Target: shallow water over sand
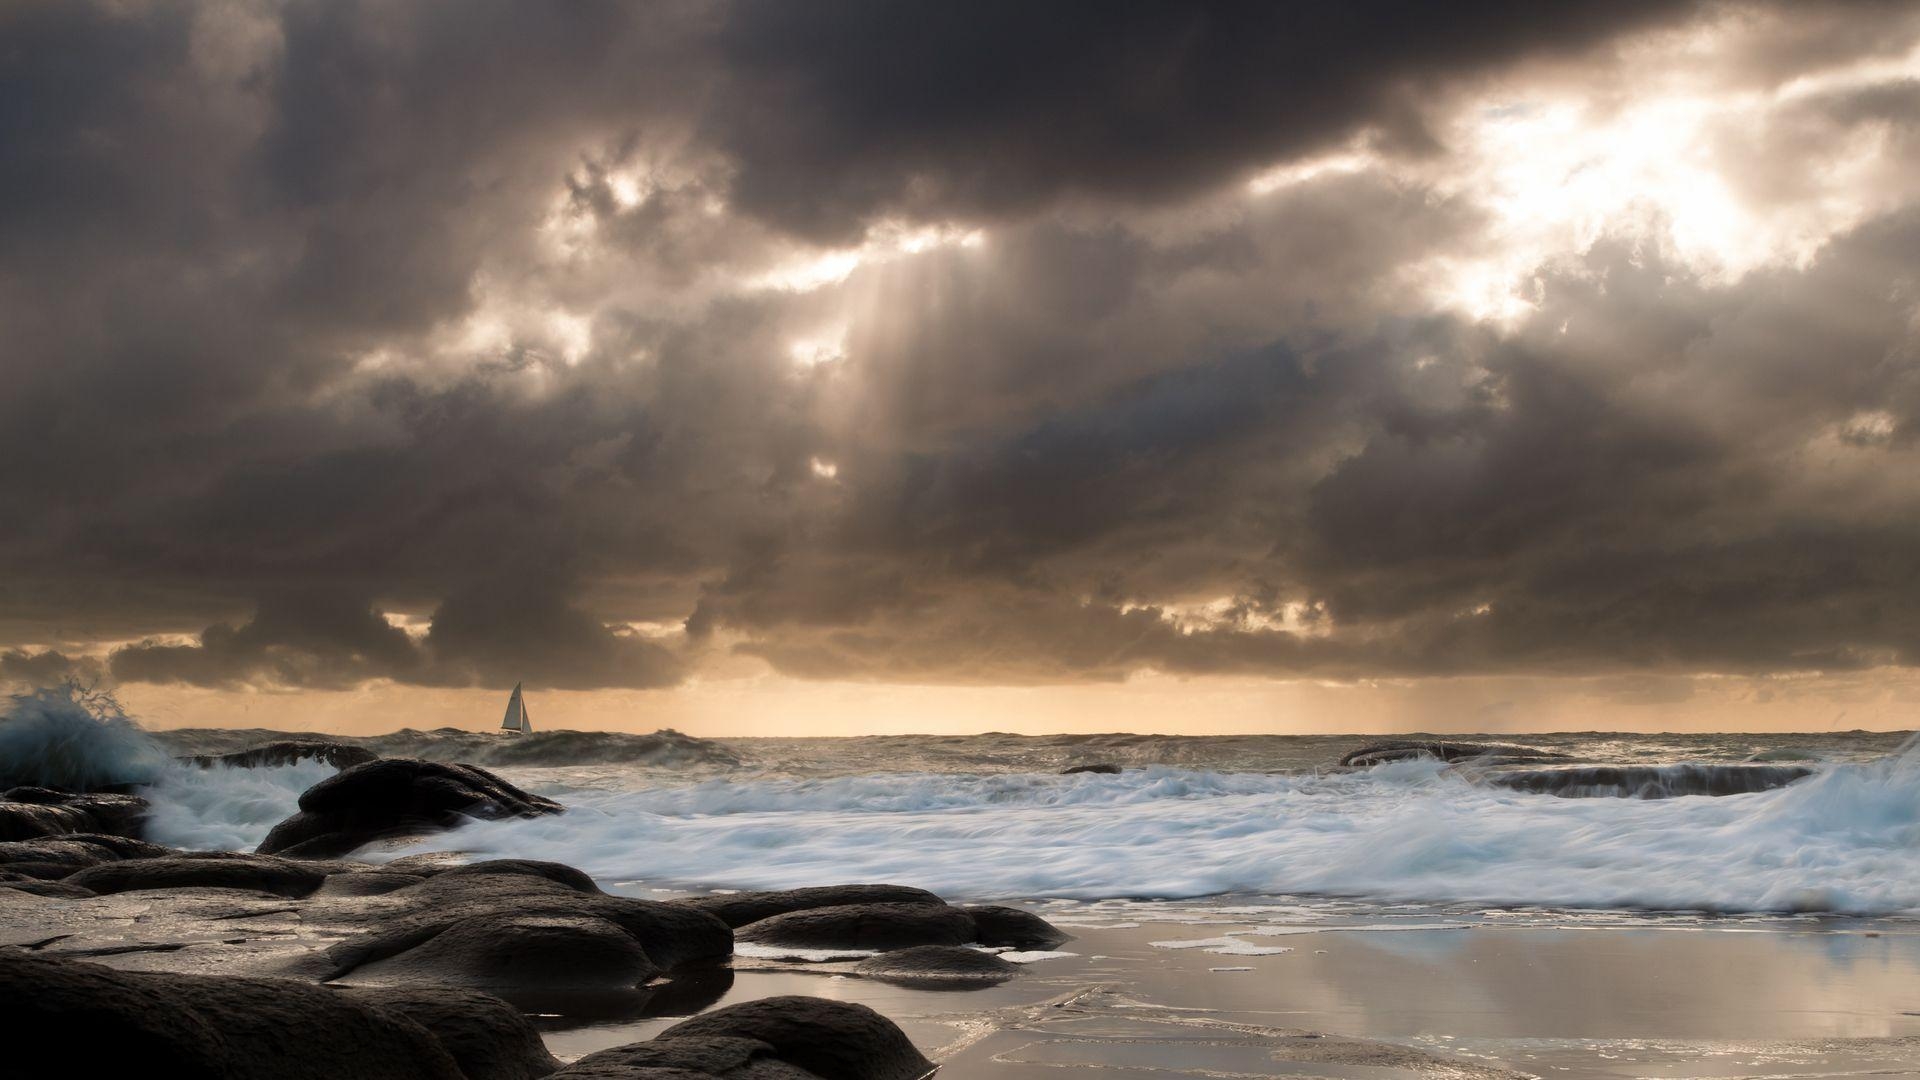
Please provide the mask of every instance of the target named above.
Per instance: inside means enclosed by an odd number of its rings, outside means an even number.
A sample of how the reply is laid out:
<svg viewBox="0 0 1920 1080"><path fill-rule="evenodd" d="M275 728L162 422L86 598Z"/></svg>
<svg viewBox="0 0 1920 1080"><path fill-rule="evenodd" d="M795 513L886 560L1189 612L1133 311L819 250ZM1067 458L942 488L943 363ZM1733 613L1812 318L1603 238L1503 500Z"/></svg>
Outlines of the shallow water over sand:
<svg viewBox="0 0 1920 1080"><path fill-rule="evenodd" d="M995 988L965 992L915 990L846 977L840 964L781 970L737 959L729 985L708 988L714 1005L791 992L863 1001L900 1022L952 1080L1214 1076L1546 1076L1575 1078L1920 1075L1920 922L1902 919L1728 918L1613 912L1490 911L1461 908L1344 909L1257 898L1225 898L1201 903L1060 903L1039 908L1077 938L1059 949L1076 955L1032 963L1021 977ZM553 1017L547 1041L564 1058L651 1034L672 1020L642 1017L581 1026ZM1226 946L1167 948L1166 944L1242 941L1290 951L1249 953ZM1352 1040L1299 1038L1302 1033L1336 1034Z"/></svg>

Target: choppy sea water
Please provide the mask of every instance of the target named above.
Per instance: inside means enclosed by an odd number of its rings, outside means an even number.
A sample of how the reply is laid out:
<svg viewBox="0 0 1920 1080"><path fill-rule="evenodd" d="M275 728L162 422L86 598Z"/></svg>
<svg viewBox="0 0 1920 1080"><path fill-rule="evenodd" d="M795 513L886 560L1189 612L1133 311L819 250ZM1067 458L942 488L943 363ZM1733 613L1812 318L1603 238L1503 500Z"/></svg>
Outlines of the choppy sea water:
<svg viewBox="0 0 1920 1080"><path fill-rule="evenodd" d="M1518 740L1557 757L1547 762L1495 768L1418 759L1349 770L1340 756L1373 740L1363 736L980 736L706 741L680 736L618 736L563 732L522 738L406 731L365 741L380 751L478 760L573 809L562 817L474 824L432 842L485 857L536 857L568 862L627 889L774 888L856 881L912 883L956 899L1180 900L1229 894L1384 904L1412 902L1666 911L1920 914L1920 756L1905 734L1699 735L1556 734ZM153 787L156 839L189 846L250 847L328 767L312 763L281 769L168 771ZM1663 798L1571 796L1501 786L1515 777L1595 765L1628 766L1664 778ZM1720 768L1806 770L1783 787L1730 795L1697 794ZM162 736L175 752L209 752L258 741L262 733L181 731ZM1122 773L1059 775L1065 765L1119 764Z"/></svg>

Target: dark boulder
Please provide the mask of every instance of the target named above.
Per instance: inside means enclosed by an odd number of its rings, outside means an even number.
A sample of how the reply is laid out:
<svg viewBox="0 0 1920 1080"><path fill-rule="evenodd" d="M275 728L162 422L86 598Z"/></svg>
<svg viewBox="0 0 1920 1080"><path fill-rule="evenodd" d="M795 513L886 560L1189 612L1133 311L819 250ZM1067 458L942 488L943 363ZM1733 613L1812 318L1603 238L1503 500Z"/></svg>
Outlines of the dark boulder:
<svg viewBox="0 0 1920 1080"><path fill-rule="evenodd" d="M1019 973L1018 966L982 950L963 946L921 946L888 952L861 961L853 970L862 976L907 985L937 988L988 985L1004 981Z"/></svg>
<svg viewBox="0 0 1920 1080"><path fill-rule="evenodd" d="M379 759L378 755L365 747L321 740L284 740L230 753L214 755L190 755L181 760L203 767L223 766L236 768L273 767L291 765L306 760L319 760L342 770Z"/></svg>
<svg viewBox="0 0 1920 1080"><path fill-rule="evenodd" d="M653 1040L656 1044L680 1040L747 1039L767 1045L776 1059L825 1080L920 1080L935 1069L896 1025L867 1006L812 997L785 996L755 1000L698 1015L663 1031Z"/></svg>
<svg viewBox="0 0 1920 1080"><path fill-rule="evenodd" d="M713 913L734 929L775 916L801 910L862 904L912 904L945 905L941 898L926 890L904 886L880 884L855 884L772 891L757 891L692 898L673 902Z"/></svg>
<svg viewBox="0 0 1920 1080"><path fill-rule="evenodd" d="M1060 775L1093 774L1111 775L1120 774L1123 770L1119 765L1108 763L1095 763L1067 767L1061 770Z"/></svg>
<svg viewBox="0 0 1920 1080"><path fill-rule="evenodd" d="M357 966L341 980L358 984L394 984L540 990L583 990L633 988L661 973L644 948L619 925L597 917L510 914L502 912L457 920L411 948Z"/></svg>
<svg viewBox="0 0 1920 1080"><path fill-rule="evenodd" d="M1449 762L1477 759L1488 762L1527 762L1563 759L1565 755L1530 747L1509 744L1402 740L1379 743L1349 752L1339 760L1342 766L1366 767L1390 762L1426 758Z"/></svg>
<svg viewBox="0 0 1920 1080"><path fill-rule="evenodd" d="M975 941L976 930L973 918L961 909L945 905L876 903L810 909L790 912L752 923L736 932L739 939L768 945L809 949L896 949L922 945L960 945Z"/></svg>
<svg viewBox="0 0 1920 1080"><path fill-rule="evenodd" d="M230 853L198 853L122 860L81 869L68 876L65 882L103 894L145 889L194 888L229 888L265 892L292 898L305 897L317 891L328 875L325 869L293 860L267 856Z"/></svg>
<svg viewBox="0 0 1920 1080"><path fill-rule="evenodd" d="M449 988L425 988L353 987L339 991L348 998L406 1017L429 1031L456 1062L468 1080L530 1080L550 1074L561 1064L547 1052L539 1032L521 1011L498 998L474 991Z"/></svg>
<svg viewBox="0 0 1920 1080"><path fill-rule="evenodd" d="M399 1013L322 986L284 980L122 971L0 948L0 1013L18 1037L8 1039L3 1061L9 1076L156 1076L215 1077L230 1080L467 1080L453 1057L427 1028Z"/></svg>
<svg viewBox="0 0 1920 1080"><path fill-rule="evenodd" d="M733 934L716 916L685 906L603 894L585 875L558 864L508 860L447 870L386 894L371 931L328 947L310 974L321 979L388 982L443 982L472 986L523 986L535 989L633 987L663 970L731 955Z"/></svg>
<svg viewBox="0 0 1920 1080"><path fill-rule="evenodd" d="M1024 949L1049 949L1070 940L1070 936L1032 912L1017 908L993 905L978 905L961 908L975 921L977 943L993 946L1006 946Z"/></svg>
<svg viewBox="0 0 1920 1080"><path fill-rule="evenodd" d="M79 794L35 787L17 787L0 794L0 841L24 840L73 833L106 834L127 837L138 837L147 809L145 800L126 794L97 793Z"/></svg>
<svg viewBox="0 0 1920 1080"><path fill-rule="evenodd" d="M372 841L392 836L450 829L473 819L496 820L564 812L561 804L526 792L477 766L408 759L381 759L351 767L310 787L299 799L300 812L277 824L257 849L260 853L307 857L331 857L345 854Z"/></svg>

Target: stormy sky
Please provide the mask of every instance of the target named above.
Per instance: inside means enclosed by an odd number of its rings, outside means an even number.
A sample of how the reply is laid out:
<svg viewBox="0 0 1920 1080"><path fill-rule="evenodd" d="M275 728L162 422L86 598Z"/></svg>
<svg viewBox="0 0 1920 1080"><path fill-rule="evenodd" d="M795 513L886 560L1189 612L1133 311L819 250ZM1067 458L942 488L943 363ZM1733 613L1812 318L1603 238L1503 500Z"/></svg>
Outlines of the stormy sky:
<svg viewBox="0 0 1920 1080"><path fill-rule="evenodd" d="M1735 726L1782 697L1800 704L1766 724L1911 727L1920 679L1920 8L1900 3L940 3L23 0L0 11L0 682L103 679L171 721L376 726L490 712L519 680L581 726L837 731L831 719L973 727L1317 730L1558 726Z"/></svg>

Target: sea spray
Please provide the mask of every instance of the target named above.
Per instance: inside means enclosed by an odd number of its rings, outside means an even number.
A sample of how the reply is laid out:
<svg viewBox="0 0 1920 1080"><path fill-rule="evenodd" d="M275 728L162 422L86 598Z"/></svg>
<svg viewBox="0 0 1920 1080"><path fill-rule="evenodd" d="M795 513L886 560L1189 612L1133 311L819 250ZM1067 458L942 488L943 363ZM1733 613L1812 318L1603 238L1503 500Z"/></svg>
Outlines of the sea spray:
<svg viewBox="0 0 1920 1080"><path fill-rule="evenodd" d="M0 718L0 789L28 784L83 792L111 786L151 782L170 761L164 749L128 717L112 694L72 683L9 696Z"/></svg>
<svg viewBox="0 0 1920 1080"><path fill-rule="evenodd" d="M1569 799L1486 786L1437 761L1398 762L1352 773L1272 775L1149 768L1114 776L884 774L817 779L768 778L626 790L577 785L558 792L534 770L514 774L575 808L563 818L477 824L436 842L478 854L559 859L609 880L638 879L656 885L780 888L869 879L922 886L954 898L1078 897L1195 897L1228 892L1574 907L1747 911L1920 912L1920 757L1912 749L1881 761L1827 764L1806 779L1773 790L1716 797Z"/></svg>
<svg viewBox="0 0 1920 1080"><path fill-rule="evenodd" d="M174 761L159 771L151 784L138 790L150 802L144 836L154 842L190 849L252 851L275 825L296 811L300 793L337 771L323 761L309 759L287 766L246 768L217 765L208 768Z"/></svg>

